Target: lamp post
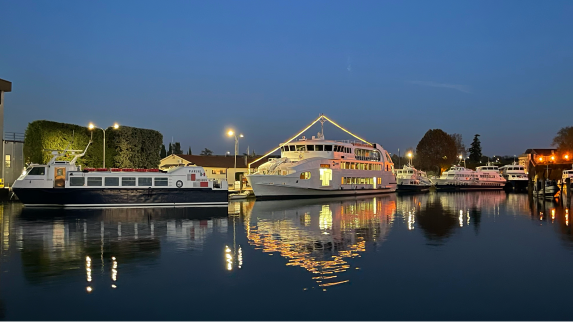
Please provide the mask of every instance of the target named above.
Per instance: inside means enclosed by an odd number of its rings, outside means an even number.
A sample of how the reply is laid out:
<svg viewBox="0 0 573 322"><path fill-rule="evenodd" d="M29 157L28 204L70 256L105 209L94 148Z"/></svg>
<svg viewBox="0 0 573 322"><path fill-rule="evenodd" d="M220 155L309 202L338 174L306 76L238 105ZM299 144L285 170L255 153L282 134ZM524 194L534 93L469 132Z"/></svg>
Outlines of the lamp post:
<svg viewBox="0 0 573 322"><path fill-rule="evenodd" d="M237 135L233 130L229 130L227 133L229 137L234 137L235 141L235 145L234 164L234 172L235 180L232 182L236 181L236 171L237 159L237 155L239 143L239 138L243 138L244 137L243 134L239 134L237 137Z"/></svg>
<svg viewBox="0 0 573 322"><path fill-rule="evenodd" d="M412 163L412 152L408 152L408 153L407 155L410 160L409 159L409 164L411 167Z"/></svg>
<svg viewBox="0 0 573 322"><path fill-rule="evenodd" d="M106 130L105 129L96 127L93 123L89 123L88 128L89 130L100 129L103 131L103 166L101 167L105 168L105 157L106 143L105 134ZM117 122L113 124L113 129L117 129L119 128L119 124Z"/></svg>

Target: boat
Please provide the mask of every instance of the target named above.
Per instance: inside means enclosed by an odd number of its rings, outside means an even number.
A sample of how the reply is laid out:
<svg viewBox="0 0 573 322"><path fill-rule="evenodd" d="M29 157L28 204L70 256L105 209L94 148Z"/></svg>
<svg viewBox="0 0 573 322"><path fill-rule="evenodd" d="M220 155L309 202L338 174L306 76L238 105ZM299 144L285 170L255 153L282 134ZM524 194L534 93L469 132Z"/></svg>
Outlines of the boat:
<svg viewBox="0 0 573 322"><path fill-rule="evenodd" d="M554 180L546 180L545 183L545 189L541 188L543 183L539 181L534 185L532 193L535 197L539 198L552 199L557 195L560 190L557 184Z"/></svg>
<svg viewBox="0 0 573 322"><path fill-rule="evenodd" d="M25 206L32 207L152 207L179 206L228 205L228 186L226 181L208 180L204 168L196 166L182 166L173 168L168 171L164 171L157 169L129 169L83 168L76 164L77 159L85 154L91 142L90 140L83 153L76 154L79 150L52 151L53 158L45 165L31 164L13 184L12 191ZM69 161L57 160L67 154L73 155L73 159Z"/></svg>
<svg viewBox="0 0 573 322"><path fill-rule="evenodd" d="M505 180L499 173L496 166L491 166L477 167L475 171L464 167L460 165L453 165L448 171L444 171L440 177L433 180L433 182L438 190L496 190L503 189L506 184Z"/></svg>
<svg viewBox="0 0 573 322"><path fill-rule="evenodd" d="M403 169L396 170L397 192L423 192L428 191L433 184L427 176L425 172L418 170L410 164L403 167Z"/></svg>
<svg viewBox="0 0 573 322"><path fill-rule="evenodd" d="M280 148L281 152L280 158L274 158L259 166L255 173L246 175L257 199L303 198L314 197L323 197L339 195L360 195L392 192L396 191L396 180L394 174L394 165L389 154L380 144L368 142L354 135L323 115L308 127L320 120L322 124L327 120L360 140L358 141L346 140L342 141L330 140L325 139L323 130L309 139L303 136L297 140L298 135L269 153L276 151Z"/></svg>
<svg viewBox="0 0 573 322"><path fill-rule="evenodd" d="M498 167L488 162L486 166L482 166L476 167L475 173L479 176L477 176L478 182L483 186L488 187L490 186L495 188L493 189L503 189L507 184L507 180L502 176Z"/></svg>
<svg viewBox="0 0 573 322"><path fill-rule="evenodd" d="M527 190L529 179L524 166L519 165L515 162L511 165L506 165L499 168L501 174L507 181L506 188L511 189L517 191L523 191Z"/></svg>
<svg viewBox="0 0 573 322"><path fill-rule="evenodd" d="M229 195L229 200L236 200L245 199L251 196L252 195L252 191L250 191L246 190L248 191L243 191L238 193L234 193Z"/></svg>

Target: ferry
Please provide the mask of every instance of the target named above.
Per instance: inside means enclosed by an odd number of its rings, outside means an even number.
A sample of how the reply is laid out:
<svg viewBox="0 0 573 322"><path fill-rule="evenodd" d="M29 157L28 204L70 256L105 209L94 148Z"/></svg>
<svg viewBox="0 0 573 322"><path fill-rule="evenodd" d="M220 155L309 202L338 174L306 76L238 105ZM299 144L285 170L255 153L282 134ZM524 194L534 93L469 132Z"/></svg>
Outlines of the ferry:
<svg viewBox="0 0 573 322"><path fill-rule="evenodd" d="M405 165L403 168L396 171L397 191L402 192L410 191L413 192L421 192L428 191L433 184L427 176L425 172L418 170L411 165Z"/></svg>
<svg viewBox="0 0 573 322"><path fill-rule="evenodd" d="M396 180L394 174L394 165L388 152L379 144L363 141L344 141L326 140L322 131L316 137L312 136L309 140L304 136L296 141L292 140L280 145L281 158L272 159L258 167L257 173L246 175L257 199L303 198L308 197L323 197L337 195L355 195L376 194L396 191ZM337 124L322 115L316 122L325 119L338 126Z"/></svg>
<svg viewBox="0 0 573 322"><path fill-rule="evenodd" d="M443 172L439 179L434 179L435 186L439 190L496 190L503 189L506 183L505 179L500 175L495 166L479 167L475 171L464 167L460 165L454 165L447 171Z"/></svg>
<svg viewBox="0 0 573 322"><path fill-rule="evenodd" d="M515 164L515 162L511 165L506 165L499 168L502 175L507 181L506 188L515 190L516 191L522 191L527 189L529 180L524 166Z"/></svg>
<svg viewBox="0 0 573 322"><path fill-rule="evenodd" d="M32 164L24 172L13 184L12 191L25 206L34 207L146 207L221 205L225 207L228 203L228 186L226 181L220 181L208 180L204 168L195 166L183 166L164 171L157 169L104 169L82 168L76 164L77 159L85 154L91 142L82 153L76 155L77 150L52 151L53 158L46 165ZM62 161L57 159L69 153L75 157L70 161Z"/></svg>

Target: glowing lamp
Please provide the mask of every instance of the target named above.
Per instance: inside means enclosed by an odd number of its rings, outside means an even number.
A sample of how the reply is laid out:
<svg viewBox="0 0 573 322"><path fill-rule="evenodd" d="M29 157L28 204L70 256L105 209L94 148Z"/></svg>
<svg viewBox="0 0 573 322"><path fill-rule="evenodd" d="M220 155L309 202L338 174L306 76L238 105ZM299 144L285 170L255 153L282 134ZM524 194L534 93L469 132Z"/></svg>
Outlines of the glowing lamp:
<svg viewBox="0 0 573 322"><path fill-rule="evenodd" d="M229 135L227 136L233 136L234 134L235 133L231 130L229 130L227 134Z"/></svg>
<svg viewBox="0 0 573 322"><path fill-rule="evenodd" d="M412 153L410 152L406 155L410 158L412 157Z"/></svg>
<svg viewBox="0 0 573 322"><path fill-rule="evenodd" d="M555 157L553 156L551 156L551 160L554 161Z"/></svg>
<svg viewBox="0 0 573 322"><path fill-rule="evenodd" d="M114 129L118 129L119 128L119 124L118 123L114 123L113 127Z"/></svg>
<svg viewBox="0 0 573 322"><path fill-rule="evenodd" d="M88 128L89 130L93 130L95 127L96 126L92 123L89 123Z"/></svg>
<svg viewBox="0 0 573 322"><path fill-rule="evenodd" d="M539 159L540 163L542 161L542 157L540 157Z"/></svg>
<svg viewBox="0 0 573 322"><path fill-rule="evenodd" d="M568 157L570 156L566 155L563 157L567 160L570 158Z"/></svg>

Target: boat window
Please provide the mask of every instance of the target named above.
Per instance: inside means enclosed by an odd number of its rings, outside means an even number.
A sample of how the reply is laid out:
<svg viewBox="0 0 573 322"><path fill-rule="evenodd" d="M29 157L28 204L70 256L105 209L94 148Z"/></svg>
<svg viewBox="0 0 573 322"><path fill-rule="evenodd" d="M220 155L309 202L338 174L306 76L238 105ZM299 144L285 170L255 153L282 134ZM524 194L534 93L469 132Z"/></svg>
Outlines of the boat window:
<svg viewBox="0 0 573 322"><path fill-rule="evenodd" d="M134 177L123 177L122 180L122 186L135 186L136 184L136 178Z"/></svg>
<svg viewBox="0 0 573 322"><path fill-rule="evenodd" d="M152 186L152 178L148 177L139 177L138 180L138 186Z"/></svg>
<svg viewBox="0 0 573 322"><path fill-rule="evenodd" d="M102 177L88 177L87 180L87 186L102 186Z"/></svg>
<svg viewBox="0 0 573 322"><path fill-rule="evenodd" d="M310 179L311 175L311 173L309 172L302 172L300 175L300 179L307 180L305 179Z"/></svg>
<svg viewBox="0 0 573 322"><path fill-rule="evenodd" d="M296 151L305 151L305 145L296 145Z"/></svg>
<svg viewBox="0 0 573 322"><path fill-rule="evenodd" d="M324 147L324 151L333 151L333 146L331 145L325 145Z"/></svg>
<svg viewBox="0 0 573 322"><path fill-rule="evenodd" d="M84 186L85 182L85 178L83 177L72 177L74 176L70 177L70 186Z"/></svg>
<svg viewBox="0 0 573 322"><path fill-rule="evenodd" d="M314 151L314 145L307 145L306 148L307 146L307 151Z"/></svg>
<svg viewBox="0 0 573 322"><path fill-rule="evenodd" d="M322 145L316 145L315 147L316 151L324 151L324 146Z"/></svg>
<svg viewBox="0 0 573 322"><path fill-rule="evenodd" d="M289 148L290 151L296 151L296 147L294 145L290 145Z"/></svg>
<svg viewBox="0 0 573 322"><path fill-rule="evenodd" d="M105 177L105 186L119 186L119 177Z"/></svg>
<svg viewBox="0 0 573 322"><path fill-rule="evenodd" d="M157 186L168 186L168 178L164 177L166 178L154 178L154 185Z"/></svg>
<svg viewBox="0 0 573 322"><path fill-rule="evenodd" d="M285 151L285 147L283 147L285 146L281 147L281 152L284 152ZM288 148L288 147L287 146L287 148Z"/></svg>
<svg viewBox="0 0 573 322"><path fill-rule="evenodd" d="M45 175L45 167L35 167L31 169L31 171L27 174L32 175Z"/></svg>

